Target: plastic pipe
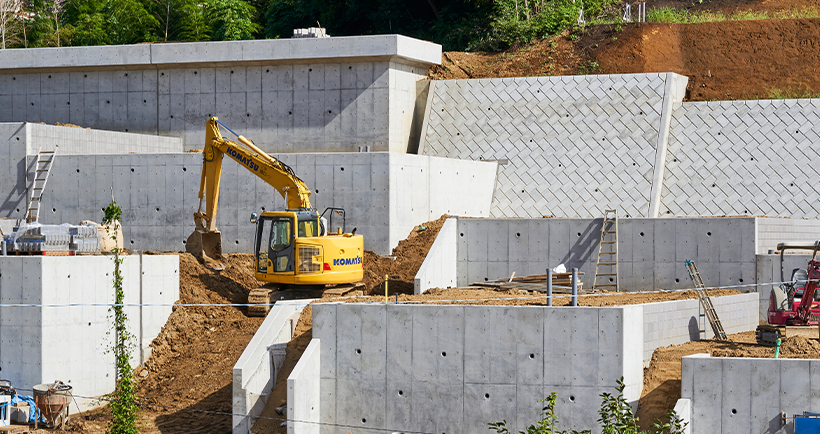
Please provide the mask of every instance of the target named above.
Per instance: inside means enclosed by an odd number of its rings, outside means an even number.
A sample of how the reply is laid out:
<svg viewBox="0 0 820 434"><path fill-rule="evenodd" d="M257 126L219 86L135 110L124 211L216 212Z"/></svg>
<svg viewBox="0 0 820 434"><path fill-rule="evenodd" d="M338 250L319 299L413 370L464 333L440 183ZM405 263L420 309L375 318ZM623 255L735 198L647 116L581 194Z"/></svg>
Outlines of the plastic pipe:
<svg viewBox="0 0 820 434"><path fill-rule="evenodd" d="M572 268L572 295L571 306L578 306L578 268Z"/></svg>
<svg viewBox="0 0 820 434"><path fill-rule="evenodd" d="M553 285L552 278L553 270L549 267L546 272L547 284L547 306L552 306L553 304Z"/></svg>

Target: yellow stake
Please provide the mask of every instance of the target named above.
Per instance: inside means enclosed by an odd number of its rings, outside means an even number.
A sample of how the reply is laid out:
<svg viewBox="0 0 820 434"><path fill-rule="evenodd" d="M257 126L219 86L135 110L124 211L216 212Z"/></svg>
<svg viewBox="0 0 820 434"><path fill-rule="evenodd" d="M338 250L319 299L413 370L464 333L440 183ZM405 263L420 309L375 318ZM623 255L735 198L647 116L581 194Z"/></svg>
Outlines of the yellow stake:
<svg viewBox="0 0 820 434"><path fill-rule="evenodd" d="M385 275L385 303L388 303L388 275Z"/></svg>

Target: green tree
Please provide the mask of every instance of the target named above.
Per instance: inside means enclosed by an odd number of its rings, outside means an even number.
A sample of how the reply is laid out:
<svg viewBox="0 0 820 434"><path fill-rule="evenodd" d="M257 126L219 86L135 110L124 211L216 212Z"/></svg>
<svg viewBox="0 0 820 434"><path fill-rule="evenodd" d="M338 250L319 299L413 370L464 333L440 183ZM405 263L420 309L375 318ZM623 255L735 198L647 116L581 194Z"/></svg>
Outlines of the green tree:
<svg viewBox="0 0 820 434"><path fill-rule="evenodd" d="M211 38L215 40L242 40L253 39L255 33L260 32L260 26L252 21L256 13L254 8L247 3L241 0L210 0L205 3L206 11L206 18L211 30Z"/></svg>

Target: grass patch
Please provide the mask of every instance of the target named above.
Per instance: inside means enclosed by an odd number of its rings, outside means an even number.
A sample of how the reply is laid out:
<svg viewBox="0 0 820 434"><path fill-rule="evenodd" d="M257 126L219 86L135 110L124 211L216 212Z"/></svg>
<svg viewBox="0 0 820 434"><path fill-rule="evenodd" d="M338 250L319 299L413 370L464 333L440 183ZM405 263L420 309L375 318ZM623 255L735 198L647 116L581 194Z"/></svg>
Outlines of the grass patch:
<svg viewBox="0 0 820 434"><path fill-rule="evenodd" d="M760 99L799 99L816 98L820 98L820 93L813 93L807 90L784 90L774 88L776 89L771 89L765 97L757 98Z"/></svg>
<svg viewBox="0 0 820 434"><path fill-rule="evenodd" d="M646 11L646 21L658 23L674 23L678 24L750 20L779 19L820 18L820 12L817 8L811 7L785 11L771 12L761 11L763 12L743 11L725 15L721 12L704 11L698 12L690 12L686 10L669 7L663 7Z"/></svg>

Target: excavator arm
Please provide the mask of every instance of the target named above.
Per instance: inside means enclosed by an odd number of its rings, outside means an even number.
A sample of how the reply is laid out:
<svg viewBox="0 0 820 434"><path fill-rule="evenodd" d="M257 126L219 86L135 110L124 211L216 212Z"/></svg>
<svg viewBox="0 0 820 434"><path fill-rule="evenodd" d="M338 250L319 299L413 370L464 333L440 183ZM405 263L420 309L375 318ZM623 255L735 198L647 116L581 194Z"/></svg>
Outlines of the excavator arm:
<svg viewBox="0 0 820 434"><path fill-rule="evenodd" d="M198 211L194 215L196 229L186 242L186 250L201 259L205 256L214 259L221 257L221 234L215 225L218 206L223 156L227 155L236 161L243 167L269 184L284 197L288 210L303 210L312 208L308 197L312 194L305 184L288 165L262 151L249 140L225 127L229 131L237 136L237 142L225 139L221 133L218 117L211 117L206 124L206 138L203 153L203 165L199 195L200 202ZM206 206L203 211L203 198Z"/></svg>

